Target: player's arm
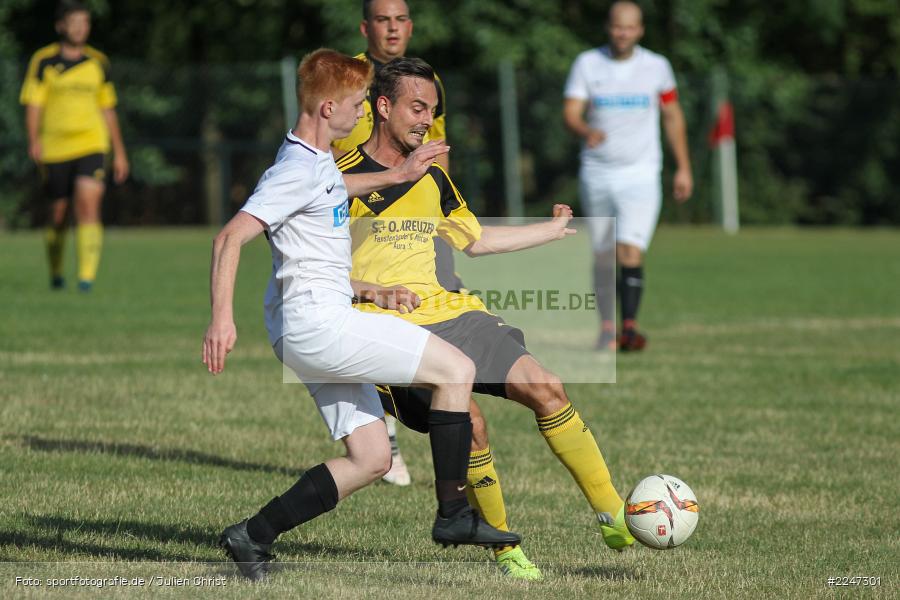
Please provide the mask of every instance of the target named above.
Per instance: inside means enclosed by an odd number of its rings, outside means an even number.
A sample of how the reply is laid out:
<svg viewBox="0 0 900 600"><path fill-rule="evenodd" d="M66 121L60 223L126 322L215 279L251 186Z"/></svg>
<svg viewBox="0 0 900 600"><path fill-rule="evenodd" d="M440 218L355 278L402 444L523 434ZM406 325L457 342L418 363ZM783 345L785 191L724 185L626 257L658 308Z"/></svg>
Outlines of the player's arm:
<svg viewBox="0 0 900 600"><path fill-rule="evenodd" d="M47 88L40 73L41 53L36 53L30 60L22 86L19 99L20 103L25 106L25 123L29 146L28 150L29 156L35 163L40 163L42 159L42 146L40 138L40 130L44 107L47 95Z"/></svg>
<svg viewBox="0 0 900 600"><path fill-rule="evenodd" d="M542 245L576 233L574 229L567 227L573 216L572 210L568 205L556 204L553 210L553 219L546 222L522 226L487 226L483 227L480 238L464 249L469 256L476 256L517 251Z"/></svg>
<svg viewBox="0 0 900 600"><path fill-rule="evenodd" d="M350 198L364 195L397 184L419 180L423 177L436 158L449 152L450 147L442 140L434 140L424 144L409 154L403 163L395 167L380 172L351 174L345 173L343 177Z"/></svg>
<svg viewBox="0 0 900 600"><path fill-rule="evenodd" d="M118 184L123 183L127 178L130 171L130 167L125 147L122 136L117 114L114 108L105 108L103 112L109 134L113 152L113 167L114 181Z"/></svg>
<svg viewBox="0 0 900 600"><path fill-rule="evenodd" d="M693 183L686 131L686 123L683 111L677 98L666 102L661 103L661 112L664 131L676 162L676 173L674 179L674 196L677 202L684 202L692 195Z"/></svg>
<svg viewBox="0 0 900 600"><path fill-rule="evenodd" d="M40 140L40 125L43 112L43 107L38 105L28 104L25 108L25 122L29 145L28 149L29 157L36 163L40 163L42 159L42 148Z"/></svg>
<svg viewBox="0 0 900 600"><path fill-rule="evenodd" d="M579 98L566 98L564 103L563 116L566 127L574 134L580 138L584 139L587 147L594 147L606 140L606 135L603 131L591 128L585 120L584 116L587 106L587 100Z"/></svg>
<svg viewBox="0 0 900 600"><path fill-rule="evenodd" d="M413 312L420 304L420 299L415 293L403 286L386 287L371 283L351 279L351 286L358 301L363 302L371 302L384 309L393 310L403 313Z"/></svg>
<svg viewBox="0 0 900 600"><path fill-rule="evenodd" d="M210 277L211 320L203 340L202 359L209 372L215 374L223 372L226 355L234 348L237 337L233 316L233 295L240 255L242 246L263 232L264 226L260 220L240 210L223 228L213 241Z"/></svg>

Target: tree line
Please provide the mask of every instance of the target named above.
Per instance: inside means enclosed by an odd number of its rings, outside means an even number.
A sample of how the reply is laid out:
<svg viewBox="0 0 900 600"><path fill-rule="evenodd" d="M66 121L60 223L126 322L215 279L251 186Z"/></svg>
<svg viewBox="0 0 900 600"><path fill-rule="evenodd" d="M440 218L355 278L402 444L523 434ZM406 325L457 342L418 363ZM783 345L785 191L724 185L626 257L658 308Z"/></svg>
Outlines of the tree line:
<svg viewBox="0 0 900 600"><path fill-rule="evenodd" d="M823 0L778 4L746 0L659 0L642 2L647 33L642 45L668 56L675 70L688 118L697 189L695 200L680 208L667 203L663 217L674 222L709 222L713 209L707 132L712 124L710 73L720 67L727 75L736 119L742 219L746 223L883 225L900 223L899 184L893 175L900 170L900 4L893 0ZM114 223L201 223L208 218L207 189L228 182L229 189L218 190L234 209L265 165L284 128L278 60L325 46L355 54L365 48L358 30L362 3L356 0L197 0L193 2L118 0L93 0L94 27L91 43L111 56L126 136L131 145L136 176L124 189L112 192L123 200L109 207ZM577 199L577 142L564 130L560 115L563 82L573 59L581 51L605 42L604 21L609 2L548 2L544 0L460 0L444 2L410 0L415 30L409 53L428 59L443 77L448 93L448 133L454 148L453 174L470 200L486 214L503 214L502 174L499 157L497 62L506 58L517 67L525 200L529 213L542 214L555 199ZM36 186L33 167L27 161L18 89L29 54L54 39L52 0L3 0L0 4L0 126L0 218L8 225L27 225Z"/></svg>

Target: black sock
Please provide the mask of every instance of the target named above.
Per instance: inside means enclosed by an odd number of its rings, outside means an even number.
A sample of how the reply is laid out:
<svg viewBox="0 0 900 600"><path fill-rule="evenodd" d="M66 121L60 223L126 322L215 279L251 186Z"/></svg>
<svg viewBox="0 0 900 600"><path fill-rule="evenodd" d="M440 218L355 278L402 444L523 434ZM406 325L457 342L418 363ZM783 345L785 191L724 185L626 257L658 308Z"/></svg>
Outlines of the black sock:
<svg viewBox="0 0 900 600"><path fill-rule="evenodd" d="M428 416L429 431L435 475L435 483L439 514L443 517L449 517L468 506L465 492L469 457L471 447L472 427L469 412L453 412L431 409Z"/></svg>
<svg viewBox="0 0 900 600"><path fill-rule="evenodd" d="M615 300L616 296L615 268L614 265L601 264L604 261L596 261L594 265L594 289L596 296L597 308L602 321L610 321L614 319Z"/></svg>
<svg viewBox="0 0 900 600"><path fill-rule="evenodd" d="M338 492L334 479L325 464L319 464L305 472L297 482L284 494L273 499L248 521L247 528L249 536L258 543L271 544L280 534L333 509L338 502Z"/></svg>
<svg viewBox="0 0 900 600"><path fill-rule="evenodd" d="M623 267L621 269L621 303L623 328L629 323L633 324L636 320L644 282L642 267Z"/></svg>

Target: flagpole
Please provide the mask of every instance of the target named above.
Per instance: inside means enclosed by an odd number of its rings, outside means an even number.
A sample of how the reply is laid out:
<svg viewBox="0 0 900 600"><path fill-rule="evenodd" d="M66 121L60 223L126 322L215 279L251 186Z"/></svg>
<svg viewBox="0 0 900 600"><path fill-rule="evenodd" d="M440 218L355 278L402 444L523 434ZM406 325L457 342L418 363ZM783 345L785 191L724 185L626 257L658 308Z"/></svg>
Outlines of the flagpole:
<svg viewBox="0 0 900 600"><path fill-rule="evenodd" d="M723 68L719 67L713 71L713 92L715 112L715 125L710 134L710 143L715 151L715 155L721 223L724 230L731 235L737 233L740 227L738 189L738 179L733 107L728 98L728 78Z"/></svg>

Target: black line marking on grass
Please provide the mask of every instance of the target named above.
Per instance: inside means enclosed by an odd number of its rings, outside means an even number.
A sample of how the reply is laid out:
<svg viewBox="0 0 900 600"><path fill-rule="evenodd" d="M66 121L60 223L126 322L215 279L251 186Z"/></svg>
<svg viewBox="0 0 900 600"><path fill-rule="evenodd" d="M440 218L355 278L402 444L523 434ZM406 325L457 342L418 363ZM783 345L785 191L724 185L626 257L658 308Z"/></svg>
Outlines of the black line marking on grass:
<svg viewBox="0 0 900 600"><path fill-rule="evenodd" d="M302 467L294 468L236 460L188 449L170 448L158 448L144 445L115 442L56 439L43 438L36 436L5 436L5 439L19 441L25 446L32 450L48 452L62 452L107 454L119 456L147 458L152 460L171 461L226 468L243 471L254 471L298 477L306 470Z"/></svg>

